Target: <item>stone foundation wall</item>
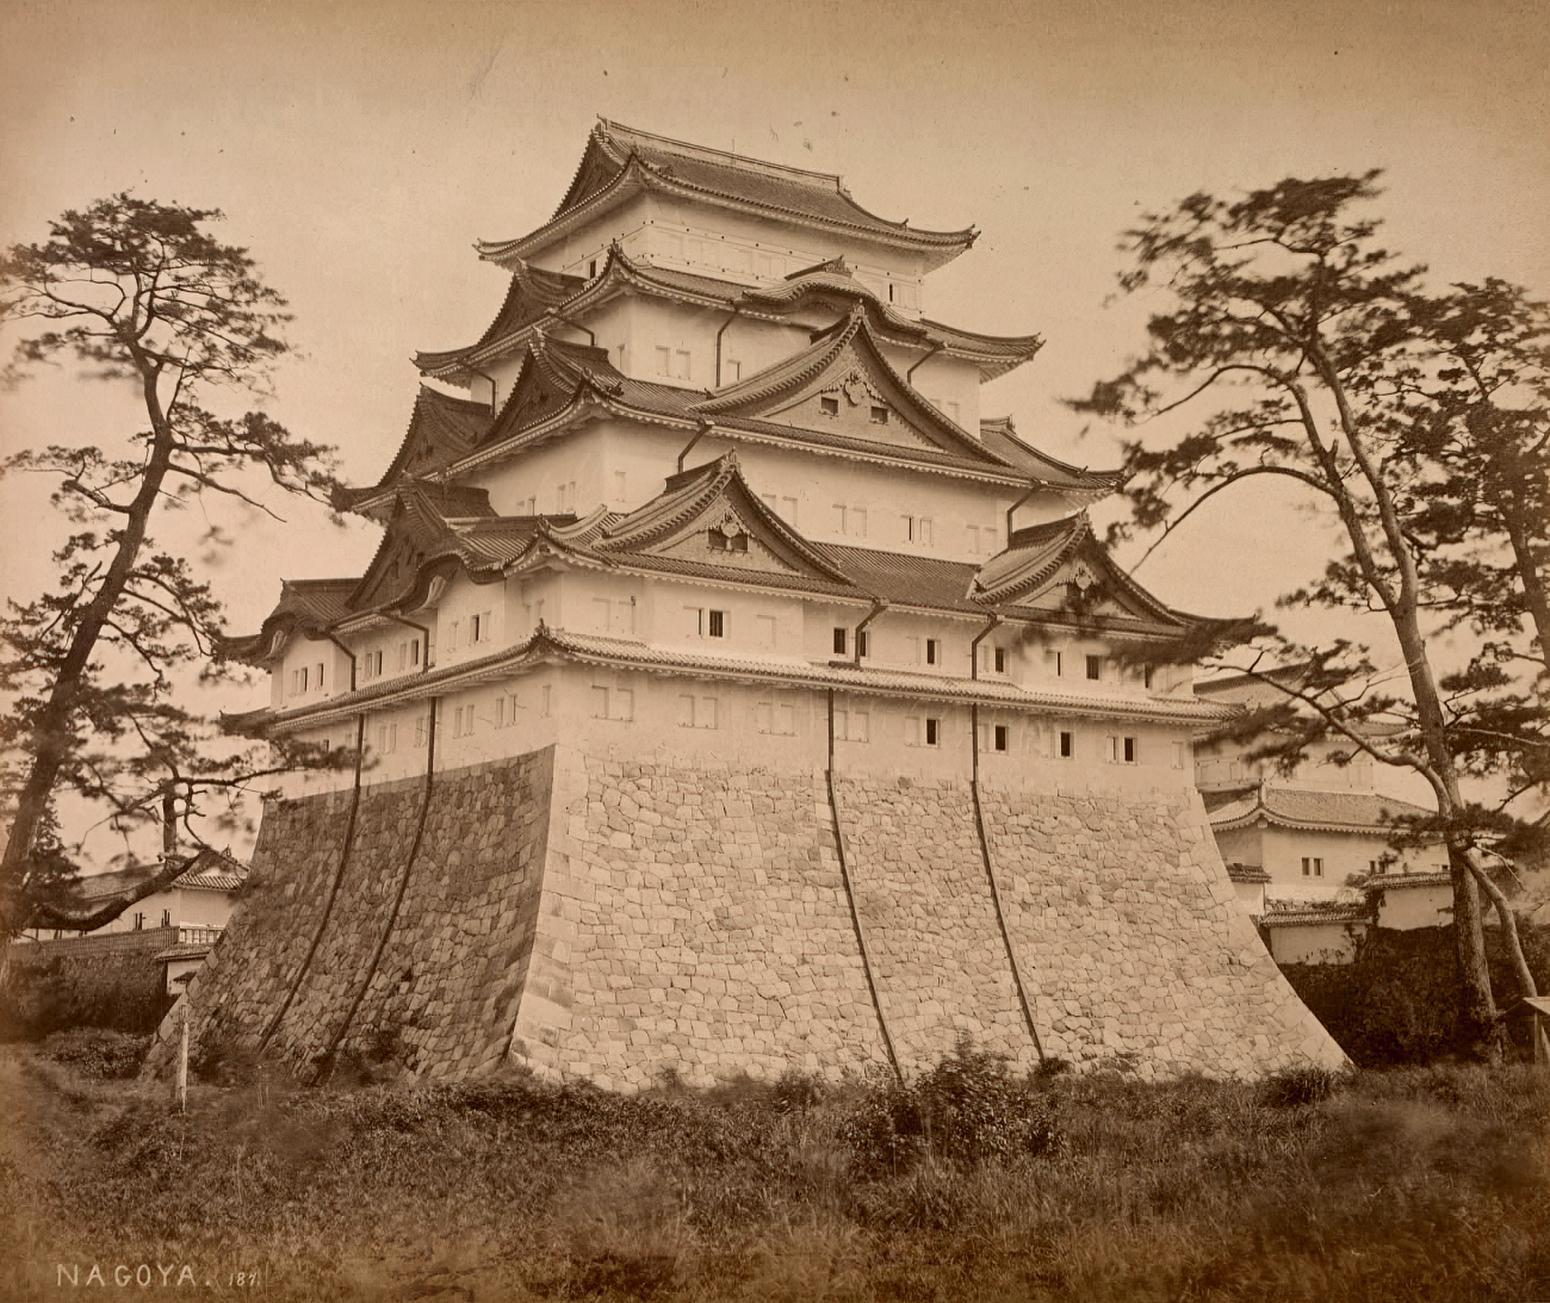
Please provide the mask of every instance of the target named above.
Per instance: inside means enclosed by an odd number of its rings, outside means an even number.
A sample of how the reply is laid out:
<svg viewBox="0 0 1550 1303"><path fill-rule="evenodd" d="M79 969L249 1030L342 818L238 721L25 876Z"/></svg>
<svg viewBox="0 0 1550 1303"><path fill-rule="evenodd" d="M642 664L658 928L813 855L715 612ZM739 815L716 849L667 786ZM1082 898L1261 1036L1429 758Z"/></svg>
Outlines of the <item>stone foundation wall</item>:
<svg viewBox="0 0 1550 1303"><path fill-rule="evenodd" d="M567 786L557 788L554 832L539 936L552 944L534 974L543 980L545 1005L533 1008L517 1054L556 1075L588 1077L605 1085L639 1087L670 1068L692 1082L709 1082L741 1072L775 1076L787 1067L826 1073L887 1063L847 904L832 833L822 772L733 771L611 760L571 752Z"/></svg>
<svg viewBox="0 0 1550 1303"><path fill-rule="evenodd" d="M1198 795L1146 801L991 790L982 793L987 831L1010 931L1019 954L1045 1052L1080 1065L1123 1054L1134 1055L1142 1075L1196 1071L1216 1075L1261 1072L1304 1061L1333 1065L1343 1060L1336 1046L1281 976L1240 905L1217 853Z"/></svg>
<svg viewBox="0 0 1550 1303"><path fill-rule="evenodd" d="M513 1058L547 1075L634 1089L670 1069L692 1083L794 1068L831 1075L886 1067L885 1027L906 1074L930 1066L963 1034L1027 1067L1039 1057L1012 973L1014 954L1043 1052L1083 1065L1130 1055L1143 1073L1251 1074L1296 1062L1341 1063L1342 1055L1285 984L1238 905L1196 796L1090 796L998 788L981 792L987 844L982 846L968 782L834 777L843 842L842 862L825 770L726 769L557 748L436 775L427 802L424 778L380 785L363 793L334 909L268 1049L307 1071L335 1047L395 1060L424 1077L465 1077ZM196 1040L220 1035L255 1045L298 974L339 862L348 792L279 805L266 814L252 895L190 990ZM990 868L999 888L1005 934L997 920Z"/></svg>
<svg viewBox="0 0 1550 1303"><path fill-rule="evenodd" d="M900 1063L906 1072L930 1067L951 1051L960 1035L968 1033L979 1047L1001 1053L1022 1069L1036 1065L1038 1053L1019 1005L1011 965L996 919L969 786L963 782L836 778L836 796L858 908L872 958L879 996Z"/></svg>

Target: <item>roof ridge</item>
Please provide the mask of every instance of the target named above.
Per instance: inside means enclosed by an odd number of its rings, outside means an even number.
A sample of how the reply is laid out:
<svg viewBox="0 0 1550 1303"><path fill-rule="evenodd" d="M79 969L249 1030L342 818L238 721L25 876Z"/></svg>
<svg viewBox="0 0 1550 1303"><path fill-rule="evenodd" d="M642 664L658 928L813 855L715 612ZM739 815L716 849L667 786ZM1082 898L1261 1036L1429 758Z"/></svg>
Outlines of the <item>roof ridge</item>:
<svg viewBox="0 0 1550 1303"><path fill-rule="evenodd" d="M621 133L670 147L666 152L679 152L690 158L700 157L702 161L725 162L746 166L753 170L767 170L774 175L830 182L838 193L845 193L841 174L802 168L693 142L681 140L634 127L599 116L598 122L606 134Z"/></svg>

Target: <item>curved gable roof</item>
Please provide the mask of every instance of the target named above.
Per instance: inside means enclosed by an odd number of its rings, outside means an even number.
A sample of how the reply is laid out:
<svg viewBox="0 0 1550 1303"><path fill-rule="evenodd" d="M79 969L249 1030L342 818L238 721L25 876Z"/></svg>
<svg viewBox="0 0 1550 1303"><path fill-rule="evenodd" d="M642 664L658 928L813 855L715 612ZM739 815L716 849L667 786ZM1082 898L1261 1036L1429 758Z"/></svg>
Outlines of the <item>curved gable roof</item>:
<svg viewBox="0 0 1550 1303"><path fill-rule="evenodd" d="M571 185L550 221L530 234L513 240L481 241L476 245L482 257L502 264L539 250L584 221L641 190L658 191L789 222L917 250L939 264L966 250L977 236L976 230L934 231L883 218L860 206L849 194L839 176L787 166L641 131L604 119L593 129Z"/></svg>

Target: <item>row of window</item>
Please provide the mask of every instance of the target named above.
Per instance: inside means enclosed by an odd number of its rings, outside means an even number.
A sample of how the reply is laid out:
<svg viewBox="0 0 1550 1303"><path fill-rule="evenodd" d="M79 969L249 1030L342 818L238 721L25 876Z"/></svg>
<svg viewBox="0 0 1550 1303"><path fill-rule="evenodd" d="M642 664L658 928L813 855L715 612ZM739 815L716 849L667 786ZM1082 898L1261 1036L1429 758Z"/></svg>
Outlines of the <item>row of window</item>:
<svg viewBox="0 0 1550 1303"><path fill-rule="evenodd" d="M632 723L635 718L635 690L612 684L595 684L590 689L592 719ZM722 700L714 694L682 693L678 697L678 726L713 731L724 727ZM754 732L770 736L796 736L797 728L796 706L787 700L767 699L754 703ZM938 715L906 716L903 737L906 745L936 749L944 745L950 731L946 720ZM838 741L868 743L872 740L871 713L867 708L836 706L834 714L834 734ZM1142 758L1139 737L1110 733L1102 738L1102 758L1109 763L1139 765ZM1014 726L1006 722L981 725L981 745L989 751L1003 753L1011 751ZM480 719L475 704L455 705L451 713L451 733L454 738L467 738L477 731ZM1050 756L1071 761L1079 756L1079 733L1073 729L1058 729L1050 735ZM494 728L510 728L524 709L515 693L502 693L495 700ZM399 743L398 722L384 722L375 729L375 750L382 755L393 754ZM428 732L425 715L414 719L414 747L424 748ZM1322 859L1303 858L1303 876L1323 875ZM541 718L550 716L551 687L542 685L539 711ZM1172 768L1184 768L1184 743L1172 742Z"/></svg>

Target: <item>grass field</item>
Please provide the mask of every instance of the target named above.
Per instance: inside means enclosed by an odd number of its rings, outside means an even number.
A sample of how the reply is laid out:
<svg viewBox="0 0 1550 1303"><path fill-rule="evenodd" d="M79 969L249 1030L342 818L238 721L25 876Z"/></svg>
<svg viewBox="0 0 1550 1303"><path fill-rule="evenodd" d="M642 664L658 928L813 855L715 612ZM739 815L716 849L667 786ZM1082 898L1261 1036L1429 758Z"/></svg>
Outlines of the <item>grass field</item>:
<svg viewBox="0 0 1550 1303"><path fill-rule="evenodd" d="M169 1112L164 1089L102 1077L114 1063L93 1050L65 1063L14 1047L0 1049L0 1079L8 1120L0 1146L0 1236L9 1244L7 1298L80 1297L96 1264L107 1283L99 1295L256 1297L268 1300L1046 1300L1550 1300L1550 1072L1454 1067L1366 1073L1339 1082L1310 1072L1256 1086L1192 1080L1149 1086L1116 1073L1017 1081L966 1049L908 1091L867 1082L825 1089L799 1079L697 1092L671 1086L632 1098L507 1078L464 1087L414 1090L386 1085L304 1092L250 1074L236 1086L195 1085L186 1117ZM153 1273L150 1289L133 1283L142 1263Z"/></svg>

